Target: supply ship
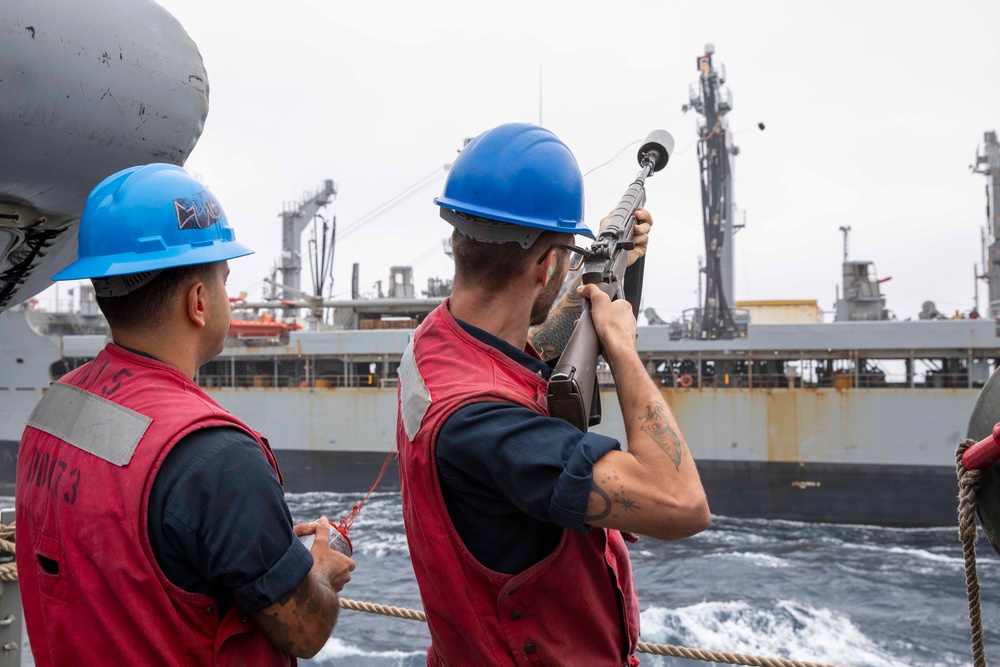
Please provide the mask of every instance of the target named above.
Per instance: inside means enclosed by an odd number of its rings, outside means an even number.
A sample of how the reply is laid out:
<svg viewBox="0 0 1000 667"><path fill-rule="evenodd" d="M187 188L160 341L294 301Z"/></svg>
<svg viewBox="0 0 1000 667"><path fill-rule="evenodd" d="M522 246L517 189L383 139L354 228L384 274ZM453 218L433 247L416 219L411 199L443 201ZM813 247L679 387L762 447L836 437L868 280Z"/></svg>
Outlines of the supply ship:
<svg viewBox="0 0 1000 667"><path fill-rule="evenodd" d="M733 106L710 48L698 59L699 81L687 105L700 115L698 145L705 234L704 300L677 321L666 322L647 309L636 340L639 352L675 414L697 462L714 513L728 516L895 525L953 525L955 520L954 448L964 435L973 404L1000 357L1000 268L991 259L983 270L991 292L988 313L979 319L944 319L930 302L915 321L895 321L887 310L873 262L845 259L834 321L826 323L816 301L739 302L733 292L734 218L731 165L736 153L725 117ZM46 312L32 306L30 298L49 285L47 278L73 259L77 226L88 190L104 175L133 164L159 160L182 164L197 140L207 111L207 79L195 46L170 15L151 2L139 4L153 35L115 24L58 54L74 19L69 11L43 26L24 15L1 18L4 62L28 63L37 71L6 70L0 100L0 128L11 154L35 155L32 147L60 136L57 159L6 161L0 168L0 468L0 493L12 494L18 440L29 413L50 382L97 354L109 338L88 286L77 287L74 312ZM385 295L363 300L355 285L351 299L336 301L321 297L329 260L325 252L314 254L312 292L302 290L302 233L317 229L319 212L336 197L336 186L331 179L282 215L282 260L261 300L236 299L229 343L218 358L200 369L196 379L217 402L268 436L281 465L288 491L364 491L395 448L397 366L416 326L448 294L448 281L433 279L419 296L410 266L392 267ZM997 208L1000 189L1000 153L995 133L988 131L975 168L988 178L990 258L999 257ZM625 440L610 371L600 376L604 419L594 430ZM51 114L30 114L75 85L82 98ZM61 58L78 65L57 77L43 76ZM399 488L393 463L380 488ZM127 33L131 41L112 53L105 46ZM336 230L320 232L332 248ZM30 88L42 80L50 89Z"/></svg>

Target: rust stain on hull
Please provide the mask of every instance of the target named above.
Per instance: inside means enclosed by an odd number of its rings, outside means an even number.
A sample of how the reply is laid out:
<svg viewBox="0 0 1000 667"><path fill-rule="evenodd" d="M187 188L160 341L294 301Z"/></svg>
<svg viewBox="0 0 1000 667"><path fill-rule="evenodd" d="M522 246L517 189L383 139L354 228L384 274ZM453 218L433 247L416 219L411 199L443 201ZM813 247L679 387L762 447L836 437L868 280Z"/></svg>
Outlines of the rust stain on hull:
<svg viewBox="0 0 1000 667"><path fill-rule="evenodd" d="M797 461L801 460L799 452L799 400L800 393L780 392L772 392L765 404L767 423L767 443L768 461Z"/></svg>

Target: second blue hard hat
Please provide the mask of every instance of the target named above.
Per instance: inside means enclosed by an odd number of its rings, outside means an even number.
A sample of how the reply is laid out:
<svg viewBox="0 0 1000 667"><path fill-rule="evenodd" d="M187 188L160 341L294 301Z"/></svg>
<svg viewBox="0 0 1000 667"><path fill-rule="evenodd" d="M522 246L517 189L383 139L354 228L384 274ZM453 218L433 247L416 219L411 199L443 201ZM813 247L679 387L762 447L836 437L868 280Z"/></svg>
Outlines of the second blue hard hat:
<svg viewBox="0 0 1000 667"><path fill-rule="evenodd" d="M180 167L169 164L154 163L125 169L106 178L94 188L88 197L80 224L78 260L53 276L53 280L97 279L196 264L212 263L251 254L252 250L237 241L219 202L209 190Z"/></svg>
<svg viewBox="0 0 1000 667"><path fill-rule="evenodd" d="M434 200L437 205L469 216L538 229L594 236L584 223L584 195L582 174L570 149L549 130L528 123L511 123L496 127L480 134L464 148L452 166L442 195Z"/></svg>

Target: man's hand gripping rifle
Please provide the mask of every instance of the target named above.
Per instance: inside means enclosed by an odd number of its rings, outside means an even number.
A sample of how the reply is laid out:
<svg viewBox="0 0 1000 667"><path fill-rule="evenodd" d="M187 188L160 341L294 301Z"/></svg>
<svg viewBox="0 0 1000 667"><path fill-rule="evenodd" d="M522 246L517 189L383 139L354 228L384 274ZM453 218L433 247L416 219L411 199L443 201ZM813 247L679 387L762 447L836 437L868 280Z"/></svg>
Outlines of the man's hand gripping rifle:
<svg viewBox="0 0 1000 667"><path fill-rule="evenodd" d="M613 301L624 297L631 303L634 315L638 315L645 256L628 268L628 254L634 247L635 211L645 203L645 179L666 165L674 147L673 137L667 131L657 130L649 134L637 155L641 169L635 180L627 190L588 253L583 269L582 284L597 284ZM585 299L579 320L549 380L547 398L550 415L566 420L586 433L589 426L598 424L601 420L600 396L597 386L596 368L599 354L599 341L591 318L589 301Z"/></svg>

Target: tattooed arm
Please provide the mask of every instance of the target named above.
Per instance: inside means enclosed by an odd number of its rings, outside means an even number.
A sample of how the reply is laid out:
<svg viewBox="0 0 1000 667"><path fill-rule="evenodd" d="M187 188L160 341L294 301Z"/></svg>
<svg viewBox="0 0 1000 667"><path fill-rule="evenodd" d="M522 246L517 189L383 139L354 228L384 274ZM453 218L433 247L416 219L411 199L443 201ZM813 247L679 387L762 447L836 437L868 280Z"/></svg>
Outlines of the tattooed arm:
<svg viewBox="0 0 1000 667"><path fill-rule="evenodd" d="M529 340L544 360L557 357L561 354L573 331L575 321L579 318L582 311L582 301L577 291L580 284L582 271L578 270L567 275L560 293L545 322L529 331ZM643 207L636 210L636 224L633 237L635 247L629 254L628 266L632 264L646 253L650 229L653 223L652 216ZM602 220L600 227L602 230L610 218L610 214Z"/></svg>
<svg viewBox="0 0 1000 667"><path fill-rule="evenodd" d="M710 524L710 512L695 464L681 432L661 393L646 371L635 349L635 321L629 304L624 301L613 302L593 285L582 288L581 296L591 299L595 328L602 343L605 357L613 372L626 430L628 452L611 451L595 463L593 470L594 482L588 505L587 524L633 532L667 540L680 539L704 530Z"/></svg>
<svg viewBox="0 0 1000 667"><path fill-rule="evenodd" d="M328 545L330 526L325 518L317 521L315 531L316 537L311 550L314 560L313 567L295 588L274 604L253 615L258 624L275 647L289 655L305 658L310 658L317 654L329 638L339 614L339 604L338 593L350 579L355 565L352 559L331 549ZM302 526L295 526L296 534L305 534L310 531Z"/></svg>

